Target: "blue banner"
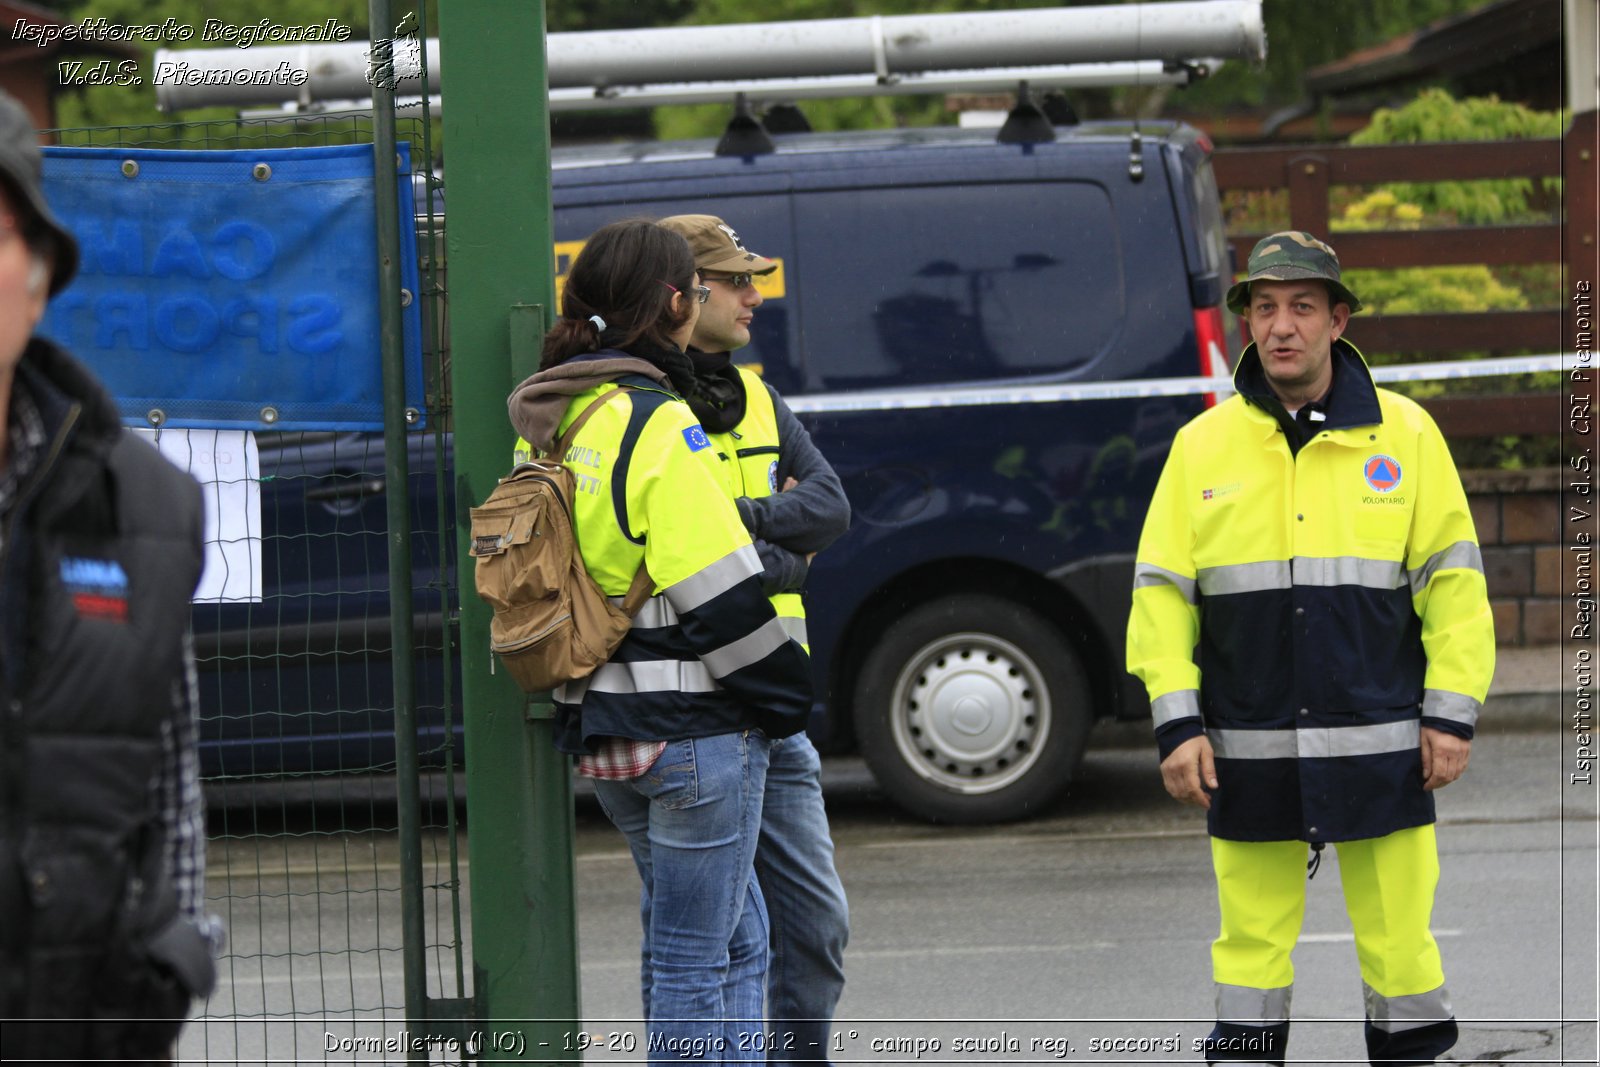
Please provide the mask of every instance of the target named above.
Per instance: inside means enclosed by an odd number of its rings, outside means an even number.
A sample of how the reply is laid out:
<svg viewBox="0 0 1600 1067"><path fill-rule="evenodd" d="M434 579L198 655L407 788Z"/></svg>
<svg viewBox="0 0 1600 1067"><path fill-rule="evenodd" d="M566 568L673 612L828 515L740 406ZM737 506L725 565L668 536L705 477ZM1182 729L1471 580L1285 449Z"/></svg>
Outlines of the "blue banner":
<svg viewBox="0 0 1600 1067"><path fill-rule="evenodd" d="M129 425L148 425L148 412L160 410L166 426L244 429L379 430L383 418L379 279L372 145L236 150L170 150L46 147L44 185L50 203L81 244L81 269L71 286L51 302L41 330L94 368L109 387ZM408 148L402 144L399 164L401 285L418 294L418 266ZM403 312L407 405L424 409L419 301L413 298Z"/></svg>

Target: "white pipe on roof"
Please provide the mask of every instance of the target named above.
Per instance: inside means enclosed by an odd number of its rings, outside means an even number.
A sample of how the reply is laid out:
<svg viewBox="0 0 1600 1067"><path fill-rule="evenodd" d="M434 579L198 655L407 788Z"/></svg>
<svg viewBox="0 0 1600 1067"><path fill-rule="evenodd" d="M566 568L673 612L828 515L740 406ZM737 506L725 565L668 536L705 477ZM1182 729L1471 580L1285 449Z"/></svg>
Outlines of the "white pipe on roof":
<svg viewBox="0 0 1600 1067"><path fill-rule="evenodd" d="M1179 2L916 15L554 34L548 43L551 88L686 81L917 73L927 71L1212 56L1260 61L1266 55L1259 0L1185 0Z"/></svg>
<svg viewBox="0 0 1600 1067"><path fill-rule="evenodd" d="M1186 85L1191 78L1187 70L1164 71L1162 61L1079 64L1044 67L1014 67L967 71L943 71L908 75L881 82L873 75L847 75L720 82L701 82L639 86L620 85L597 90L586 88L551 89L549 96L552 113L625 107L677 105L726 101L741 93L752 103L789 102L810 99L907 95L922 93L963 93L1012 92L1022 80L1036 90L1134 85ZM1216 59L1195 60L1196 65L1212 72L1222 63Z"/></svg>
<svg viewBox="0 0 1600 1067"><path fill-rule="evenodd" d="M1194 76L1187 67L1167 71L1161 61L1005 68L988 70L936 72L892 78L885 83L865 75L609 87L605 89L572 88L551 90L548 97L551 113L727 102L740 93L752 104L796 102L801 100L948 93L1011 93L1024 80L1036 91L1130 85L1186 85ZM371 114L371 101L350 100L284 104L281 108L240 112L243 119L286 119L337 114ZM1192 61L1192 69L1214 74L1223 61L1209 58ZM421 96L396 96L398 109L420 107ZM430 101L434 115L444 111L441 99Z"/></svg>
<svg viewBox="0 0 1600 1067"><path fill-rule="evenodd" d="M869 77L875 82L926 72L1156 60L1182 61L1195 56L1261 61L1266 53L1260 0L1182 0L1164 3L895 16L551 34L547 39L549 87L554 90L804 78ZM157 51L152 79L163 111L210 106L242 106L369 97L369 41L332 44ZM417 60L402 40L394 53L398 93L422 91ZM419 43L427 49L428 93L438 93L440 68L437 38Z"/></svg>

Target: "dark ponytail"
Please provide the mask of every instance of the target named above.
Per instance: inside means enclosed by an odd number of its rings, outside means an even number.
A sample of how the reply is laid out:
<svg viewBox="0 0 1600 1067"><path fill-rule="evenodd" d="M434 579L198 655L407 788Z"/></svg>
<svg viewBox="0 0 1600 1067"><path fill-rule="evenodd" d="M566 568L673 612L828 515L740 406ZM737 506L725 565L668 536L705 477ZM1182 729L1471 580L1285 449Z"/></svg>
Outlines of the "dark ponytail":
<svg viewBox="0 0 1600 1067"><path fill-rule="evenodd" d="M599 340L601 329L592 319L569 318L562 315L544 337L540 370L546 369L579 354L597 351L602 346ZM552 353L558 354L552 359Z"/></svg>
<svg viewBox="0 0 1600 1067"><path fill-rule="evenodd" d="M647 219L628 219L604 226L589 238L568 273L561 301L561 316L544 338L540 370L548 369L581 354L609 347L626 350L641 339L657 346L672 346L671 333L685 322L693 310L685 303L677 313L673 309L674 290L689 294L695 271L692 253L682 236Z"/></svg>

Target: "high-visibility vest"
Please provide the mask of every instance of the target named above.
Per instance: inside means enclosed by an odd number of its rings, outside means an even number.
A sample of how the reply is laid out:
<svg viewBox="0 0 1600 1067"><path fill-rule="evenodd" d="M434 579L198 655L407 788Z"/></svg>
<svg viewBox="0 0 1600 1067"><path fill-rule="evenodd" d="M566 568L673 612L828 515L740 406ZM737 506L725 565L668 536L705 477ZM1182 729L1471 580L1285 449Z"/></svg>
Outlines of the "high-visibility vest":
<svg viewBox="0 0 1600 1067"><path fill-rule="evenodd" d="M728 431L708 435L723 461L722 468L731 496L763 497L777 493L780 452L779 430L772 395L760 377L748 368L736 366L746 396L745 413L740 422ZM809 650L803 599L798 591L785 591L772 595L770 599L787 632Z"/></svg>

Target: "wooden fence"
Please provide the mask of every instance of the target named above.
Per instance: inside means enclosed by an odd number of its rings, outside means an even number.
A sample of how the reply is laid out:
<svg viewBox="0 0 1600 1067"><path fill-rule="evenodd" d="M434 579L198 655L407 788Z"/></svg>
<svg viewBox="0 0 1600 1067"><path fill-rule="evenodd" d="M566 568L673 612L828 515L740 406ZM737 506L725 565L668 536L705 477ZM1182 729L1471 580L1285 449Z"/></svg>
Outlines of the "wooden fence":
<svg viewBox="0 0 1600 1067"><path fill-rule="evenodd" d="M1563 139L1375 146L1325 145L1217 149L1212 162L1220 190L1288 190L1290 227L1329 236L1329 187L1381 183L1565 177L1565 221L1413 231L1341 232L1332 238L1344 268L1391 268L1470 264L1554 264L1593 256L1596 226L1595 149L1593 124L1580 122ZM1360 345L1368 352L1401 351L1437 354L1444 359L1457 352L1534 349L1543 354L1563 351L1564 309L1363 316L1359 324ZM1556 432L1562 416L1560 392L1506 396L1449 396L1424 402L1449 437ZM1236 263L1242 267L1261 233L1231 236Z"/></svg>

